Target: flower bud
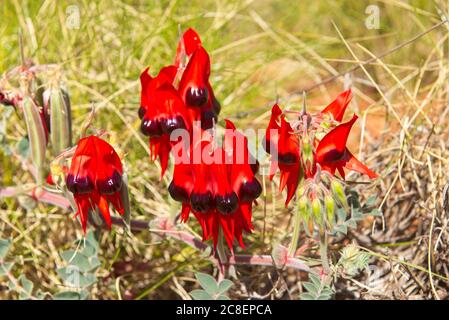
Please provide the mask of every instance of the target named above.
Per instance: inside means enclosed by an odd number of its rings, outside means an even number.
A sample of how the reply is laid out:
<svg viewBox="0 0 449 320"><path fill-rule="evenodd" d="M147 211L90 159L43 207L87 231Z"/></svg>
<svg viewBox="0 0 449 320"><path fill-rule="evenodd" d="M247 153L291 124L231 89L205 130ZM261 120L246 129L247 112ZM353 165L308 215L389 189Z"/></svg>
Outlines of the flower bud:
<svg viewBox="0 0 449 320"><path fill-rule="evenodd" d="M299 213L302 219L306 222L309 220L310 216L309 206L309 202L306 196L304 196L300 198L298 202L298 207Z"/></svg>
<svg viewBox="0 0 449 320"><path fill-rule="evenodd" d="M38 107L34 102L32 98L26 95L21 102L20 100L20 106L23 111L27 129L30 144L31 156L31 160L36 170L36 177L38 183L43 183L44 181L45 160L46 142L46 136L45 131L41 117Z"/></svg>
<svg viewBox="0 0 449 320"><path fill-rule="evenodd" d="M321 201L317 198L315 198L312 202L312 211L316 222L320 225L322 225L323 220L322 217L322 206Z"/></svg>
<svg viewBox="0 0 449 320"><path fill-rule="evenodd" d="M349 209L349 205L348 205L346 196L345 194L343 185L341 183L334 179L331 183L331 189L336 199L341 203L343 207L347 210Z"/></svg>
<svg viewBox="0 0 449 320"><path fill-rule="evenodd" d="M327 218L327 222L330 227L334 224L335 212L335 202L332 196L327 195L324 201L326 210Z"/></svg>
<svg viewBox="0 0 449 320"><path fill-rule="evenodd" d="M71 146L71 110L69 97L66 91L56 85L44 91L44 101L45 109L49 110L50 114L50 136L52 151L53 155L57 155L70 146Z"/></svg>

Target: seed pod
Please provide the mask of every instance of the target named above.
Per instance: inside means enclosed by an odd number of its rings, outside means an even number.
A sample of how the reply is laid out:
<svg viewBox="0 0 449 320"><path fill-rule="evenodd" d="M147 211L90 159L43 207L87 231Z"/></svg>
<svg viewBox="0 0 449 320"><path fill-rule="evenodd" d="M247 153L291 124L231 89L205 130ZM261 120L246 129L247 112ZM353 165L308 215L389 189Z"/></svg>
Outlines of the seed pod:
<svg viewBox="0 0 449 320"><path fill-rule="evenodd" d="M349 210L349 206L347 202L347 199L345 194L343 185L339 182L337 180L333 180L331 183L331 189L335 198L339 201L346 210Z"/></svg>
<svg viewBox="0 0 449 320"><path fill-rule="evenodd" d="M322 225L323 220L322 213L322 206L321 201L317 198L315 198L312 202L312 209L313 215L317 224Z"/></svg>
<svg viewBox="0 0 449 320"><path fill-rule="evenodd" d="M46 147L46 136L45 131L41 117L38 107L34 102L32 98L28 96L25 96L22 101L20 101L21 108L23 111L27 129L30 144L31 156L31 160L34 165L36 169L37 178L37 182L40 184L44 182L45 155Z"/></svg>
<svg viewBox="0 0 449 320"><path fill-rule="evenodd" d="M52 154L56 156L62 152L65 149L71 146L71 109L69 96L65 90L58 86L54 86L44 91L44 101L45 109L49 110L50 114L50 138L52 150Z"/></svg>
<svg viewBox="0 0 449 320"><path fill-rule="evenodd" d="M327 218L327 222L330 227L332 227L334 223L335 215L335 202L332 196L327 195L324 201L326 210Z"/></svg>

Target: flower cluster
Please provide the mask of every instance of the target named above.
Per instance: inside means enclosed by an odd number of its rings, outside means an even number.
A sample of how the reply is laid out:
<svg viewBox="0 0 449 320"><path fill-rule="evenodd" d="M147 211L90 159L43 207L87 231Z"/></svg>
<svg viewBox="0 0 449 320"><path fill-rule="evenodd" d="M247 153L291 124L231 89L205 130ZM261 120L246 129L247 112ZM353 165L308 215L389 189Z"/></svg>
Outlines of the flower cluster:
<svg viewBox="0 0 449 320"><path fill-rule="evenodd" d="M140 75L141 87L141 99L139 113L141 120L141 132L149 137L151 156L152 160L159 158L162 168L161 177L167 168L170 150L176 142L170 141L170 134L177 129L185 129L191 131L193 122L200 121L202 129L208 129L212 128L217 119L221 107L215 96L209 81L210 73L210 57L202 45L200 38L193 29L188 29L180 39L178 46L174 64L162 68L156 76L152 78L147 67Z"/></svg>
<svg viewBox="0 0 449 320"><path fill-rule="evenodd" d="M192 29L188 29L182 36L178 45L174 64L161 69L154 78L149 75L149 68L145 69L140 76L141 86L141 105L139 111L142 133L149 136L150 149L152 161L158 158L162 168L161 177L166 170L169 157L172 152L175 163L172 182L169 187L169 194L175 200L182 203L181 219L186 222L191 211L199 222L203 231L203 241L212 238L215 249L221 233L232 252L234 239L243 247L242 231L251 232L252 204L260 195L262 188L255 176L257 169L257 161L249 154L247 138L237 131L233 123L226 120L226 131L222 147L218 146L214 132L209 132L216 124L221 107L215 96L209 80L210 74L210 59L197 33ZM182 129L187 135L186 140L172 138L176 129ZM195 133L199 133L199 139L195 139ZM174 148L186 145L186 148Z"/></svg>
<svg viewBox="0 0 449 320"><path fill-rule="evenodd" d="M266 131L264 148L272 157L270 175L271 179L276 171L280 170L280 192L287 188L286 206L291 201L300 182L304 179L312 179L317 172L326 171L332 176L338 171L343 179L345 178L344 168L364 174L371 178L376 178L377 174L370 170L355 157L346 146L351 129L358 117L354 114L351 120L342 123L345 111L352 98L352 90L346 90L318 114L311 115L305 111L298 113L298 120L290 123L285 115L277 104L273 106L269 123Z"/></svg>
<svg viewBox="0 0 449 320"><path fill-rule="evenodd" d="M66 179L66 185L69 191L72 192L78 209L77 214L80 218L85 233L90 210L98 208L104 219L108 227L111 228L111 220L109 208L109 202L122 216L124 213L123 196L121 192L123 185L123 170L121 160L111 145L106 142L97 136L91 135L80 140L77 145Z"/></svg>
<svg viewBox="0 0 449 320"><path fill-rule="evenodd" d="M223 144L220 148L214 144L213 138L207 131L203 132L200 140L191 146L187 161L181 161L175 165L173 179L169 187L169 193L173 199L182 203L181 219L186 222L191 211L197 219L203 230L203 241L212 237L215 248L219 237L220 228L229 247L233 252L233 243L236 239L242 248L244 246L242 235L243 231L249 232L253 229L251 221L252 213L252 203L261 195L262 188L255 176L258 169L256 161L251 156L248 150L248 142L246 137L237 131L233 123L227 119Z"/></svg>

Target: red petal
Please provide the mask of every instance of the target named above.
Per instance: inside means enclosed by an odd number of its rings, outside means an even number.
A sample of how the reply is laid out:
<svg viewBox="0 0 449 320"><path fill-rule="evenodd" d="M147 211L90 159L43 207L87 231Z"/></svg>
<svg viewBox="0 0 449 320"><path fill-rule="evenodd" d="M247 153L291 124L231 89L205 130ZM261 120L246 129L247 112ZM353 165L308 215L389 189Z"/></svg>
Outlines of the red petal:
<svg viewBox="0 0 449 320"><path fill-rule="evenodd" d="M210 59L208 54L203 47L199 47L193 54L189 61L180 81L179 88L179 92L187 107L197 107L199 106L192 105L187 94L189 89L193 88L197 90L203 90L207 91L209 78L210 74ZM208 102L206 100L204 103Z"/></svg>
<svg viewBox="0 0 449 320"><path fill-rule="evenodd" d="M235 230L235 225L236 213L235 213L228 215L224 215L217 213L217 216L221 227L223 232L224 237L229 248L232 253L233 253L233 246Z"/></svg>
<svg viewBox="0 0 449 320"><path fill-rule="evenodd" d="M287 186L287 195L285 203L285 206L287 206L295 194L298 185L301 178L301 171L300 164L299 162L292 165L280 165L279 167L281 172L279 190L281 193Z"/></svg>
<svg viewBox="0 0 449 320"><path fill-rule="evenodd" d="M141 90L141 101L140 106L146 108L148 105L148 97L147 92L149 84L153 79L149 73L149 67L147 67L147 68L143 70L140 76Z"/></svg>
<svg viewBox="0 0 449 320"><path fill-rule="evenodd" d="M191 210L190 205L186 203L183 203L182 206L181 216L181 220L182 222L186 222L188 220L189 214Z"/></svg>
<svg viewBox="0 0 449 320"><path fill-rule="evenodd" d="M334 119L337 121L341 122L343 118L346 109L350 102L352 98L352 93L351 89L348 90L343 92L338 95L336 99L327 106L321 113L323 114L327 113L331 113Z"/></svg>
<svg viewBox="0 0 449 320"><path fill-rule="evenodd" d="M347 159L344 164L344 165L347 169L368 175L369 178L373 179L379 177L377 176L379 175L372 171L358 160L355 157L347 148L346 151Z"/></svg>
<svg viewBox="0 0 449 320"><path fill-rule="evenodd" d="M141 105L145 110L145 118L150 119L157 115L159 111L155 105L155 91L163 85L166 84L173 84L177 71L177 66L166 66L161 69L156 77L152 78L148 73L149 67L144 70L140 76L142 89L141 94Z"/></svg>
<svg viewBox="0 0 449 320"><path fill-rule="evenodd" d="M78 211L76 215L79 215L84 233L86 233L87 224L88 216L89 209L91 206L89 198L89 195L81 195L75 194L74 197L76 203L78 208Z"/></svg>
<svg viewBox="0 0 449 320"><path fill-rule="evenodd" d="M119 214L123 215L124 213L124 208L123 204L122 199L119 192L117 192L112 195L107 195L107 200L112 204Z"/></svg>
<svg viewBox="0 0 449 320"><path fill-rule="evenodd" d="M109 229L111 229L111 224L112 226L111 220L108 203L107 200L106 196L97 195L94 197L94 201L95 203L98 207Z"/></svg>
<svg viewBox="0 0 449 320"><path fill-rule="evenodd" d="M201 40L197 32L194 29L190 28L185 31L178 44L175 62L175 66L180 66L186 57L188 59L199 46L201 46Z"/></svg>
<svg viewBox="0 0 449 320"><path fill-rule="evenodd" d="M281 117L281 125L279 133L278 152L278 162L288 164L294 164L299 162L299 140L297 135L293 133L292 134L293 130L289 123L285 119L285 117Z"/></svg>
<svg viewBox="0 0 449 320"><path fill-rule="evenodd" d="M280 115L283 113L277 104L276 104L272 107L270 120L267 128L266 131L264 142L264 149L265 149L267 153L269 153L273 152L273 153L277 152L278 147L279 131L280 127L278 123ZM275 148L275 150L271 150L271 148Z"/></svg>
<svg viewBox="0 0 449 320"><path fill-rule="evenodd" d="M325 136L319 143L316 150L316 159L318 163L328 164L333 162L342 160L345 153L347 140L351 129L358 117L354 114L351 120L345 123L341 124L336 127Z"/></svg>

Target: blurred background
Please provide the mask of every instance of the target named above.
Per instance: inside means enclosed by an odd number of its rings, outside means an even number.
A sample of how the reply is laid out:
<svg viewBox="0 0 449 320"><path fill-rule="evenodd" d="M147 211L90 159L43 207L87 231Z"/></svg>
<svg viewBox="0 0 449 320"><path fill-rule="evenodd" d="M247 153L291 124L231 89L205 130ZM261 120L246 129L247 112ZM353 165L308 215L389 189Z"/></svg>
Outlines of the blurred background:
<svg viewBox="0 0 449 320"><path fill-rule="evenodd" d="M302 90L307 90L308 110L320 110L340 92L351 85L356 97L347 112L361 115L350 143L351 150L382 177L374 186L354 185L368 195L376 195L376 204L384 214L383 218L367 220L331 246L337 252L343 245L355 243L369 250L372 263L379 271L377 282L367 288L349 280L342 279L337 284L337 298L395 299L448 297L448 220L443 203L443 190L448 162L446 143L447 134L445 118L448 104L448 24L440 26L421 37L415 37L439 23L449 8L446 1L409 0L314 1L236 0L198 1L132 1L116 0L94 1L33 1L5 0L0 3L0 74L20 64L17 30L22 29L25 55L38 64L60 63L71 98L75 138L93 103L98 109L93 126L111 133L111 140L124 154L124 163L129 176L133 219L145 221L179 211L179 206L168 199L166 188L170 181L167 176L159 182L159 169L149 161L147 140L139 131L140 122L137 114L140 98L139 74L147 65L154 76L162 66L172 64L178 40L178 27L196 29L211 57L212 65L211 83L222 107L220 124L227 118L235 121L238 127L266 128L272 104L277 100L284 109L301 110ZM197 286L193 271L212 273L212 265L191 248L177 241L158 238L145 231L129 237L118 227L100 237L100 267L96 273L99 280L91 289L91 298L108 299L179 299L189 297L186 293ZM14 274L25 274L40 290L54 292L63 286L55 270L63 264L59 252L71 247L74 240L82 237L82 230L72 215L50 206L38 204L25 209L16 199L0 199L0 236L13 238ZM247 253L270 254L275 243L288 243L293 208L284 208L282 197L270 191L277 189L276 178L273 183L266 182L267 196L263 198L254 212L255 232L246 237ZM297 299L304 274L289 269L279 272L270 267L237 267L238 278L229 296L236 299L260 297L274 299ZM0 151L0 186L20 185L30 181L30 176L21 167L20 162ZM1 143L16 145L25 133L24 123L16 113L8 113ZM315 85L326 79L350 69L401 44L394 52L322 85ZM0 298L15 297L0 280ZM199 232L199 225L191 219L187 227ZM366 181L357 175L351 180ZM360 276L359 282L366 280L367 274Z"/></svg>

